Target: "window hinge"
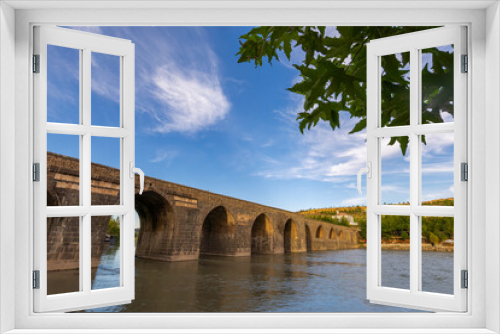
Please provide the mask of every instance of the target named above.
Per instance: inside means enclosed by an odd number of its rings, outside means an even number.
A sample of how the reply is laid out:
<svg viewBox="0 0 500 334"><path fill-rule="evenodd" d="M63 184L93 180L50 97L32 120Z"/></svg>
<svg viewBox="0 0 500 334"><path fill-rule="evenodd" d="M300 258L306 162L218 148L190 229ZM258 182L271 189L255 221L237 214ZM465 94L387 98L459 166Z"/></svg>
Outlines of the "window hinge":
<svg viewBox="0 0 500 334"><path fill-rule="evenodd" d="M461 288L463 289L467 289L468 287L468 271L466 270L462 270L461 273Z"/></svg>
<svg viewBox="0 0 500 334"><path fill-rule="evenodd" d="M33 278L32 276L33 282L33 286L32 284L33 289L40 289L40 271L38 270L34 270L33 273Z"/></svg>
<svg viewBox="0 0 500 334"><path fill-rule="evenodd" d="M461 54L461 73L468 73L468 55L463 54L462 56Z"/></svg>
<svg viewBox="0 0 500 334"><path fill-rule="evenodd" d="M466 163L461 163L461 181L468 181L468 164Z"/></svg>
<svg viewBox="0 0 500 334"><path fill-rule="evenodd" d="M40 55L36 54L34 54L33 57L33 73L40 73Z"/></svg>
<svg viewBox="0 0 500 334"><path fill-rule="evenodd" d="M33 181L38 182L40 181L40 164L38 163L34 163L33 166Z"/></svg>

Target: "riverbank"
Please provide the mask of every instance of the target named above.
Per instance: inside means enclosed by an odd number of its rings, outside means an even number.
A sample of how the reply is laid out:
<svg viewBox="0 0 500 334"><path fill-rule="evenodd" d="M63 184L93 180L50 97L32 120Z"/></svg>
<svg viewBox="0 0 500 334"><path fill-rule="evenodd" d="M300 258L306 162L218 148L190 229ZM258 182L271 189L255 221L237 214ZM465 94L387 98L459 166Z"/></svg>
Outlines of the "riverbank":
<svg viewBox="0 0 500 334"><path fill-rule="evenodd" d="M423 251L444 252L451 252L455 251L453 246L449 246L437 245L433 246L430 244L422 244L422 249ZM410 245L409 243L407 244L382 244L381 247L382 250L406 251L410 251ZM360 248L365 249L366 249L366 244L360 244Z"/></svg>

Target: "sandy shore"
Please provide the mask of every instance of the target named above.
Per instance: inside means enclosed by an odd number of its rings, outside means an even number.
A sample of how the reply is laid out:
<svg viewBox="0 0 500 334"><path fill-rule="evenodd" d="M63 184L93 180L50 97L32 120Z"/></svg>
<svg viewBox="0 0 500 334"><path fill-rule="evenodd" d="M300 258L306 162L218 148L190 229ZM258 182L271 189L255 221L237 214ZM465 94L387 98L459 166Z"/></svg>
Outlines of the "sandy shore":
<svg viewBox="0 0 500 334"><path fill-rule="evenodd" d="M449 246L437 245L433 246L430 244L422 244L422 250L425 251L430 251L449 252L453 252L454 248L453 246ZM410 249L410 244L382 244L382 250L402 250L409 251ZM360 248L366 248L366 244L360 244Z"/></svg>

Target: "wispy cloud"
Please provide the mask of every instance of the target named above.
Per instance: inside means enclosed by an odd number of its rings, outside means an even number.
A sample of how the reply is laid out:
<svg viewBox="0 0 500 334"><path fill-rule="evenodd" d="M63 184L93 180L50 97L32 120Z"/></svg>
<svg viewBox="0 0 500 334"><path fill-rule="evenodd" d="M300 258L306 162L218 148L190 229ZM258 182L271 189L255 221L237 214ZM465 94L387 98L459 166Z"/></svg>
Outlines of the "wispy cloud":
<svg viewBox="0 0 500 334"><path fill-rule="evenodd" d="M143 130L164 133L178 132L192 134L198 131L209 128L225 118L229 111L231 104L223 89L223 80L218 68L218 58L213 50L206 32L202 27L161 29L154 27L75 27L79 30L102 34L130 40L136 45L136 95L142 97L135 102L137 111L147 114L154 120L149 128ZM114 79L119 78L112 67L114 65L110 60L98 61L97 56L93 58L92 87L94 92L113 100L119 99L119 83ZM111 59L113 56L102 55Z"/></svg>
<svg viewBox="0 0 500 334"><path fill-rule="evenodd" d="M160 67L153 78L156 88L154 94L158 100L164 103L164 107L155 114L160 123L155 129L159 132L165 133L170 132L183 132L192 133L211 126L224 118L229 111L230 104L223 92L218 77L212 74L178 68L175 64L171 64Z"/></svg>
<svg viewBox="0 0 500 334"><path fill-rule="evenodd" d="M156 151L155 157L149 160L152 163L158 163L165 162L168 164L177 156L177 152L175 151L169 151L162 149L160 149Z"/></svg>
<svg viewBox="0 0 500 334"><path fill-rule="evenodd" d="M270 147L274 145L274 141L273 140L269 140L267 141L262 144L261 143L261 147L266 148L266 147Z"/></svg>
<svg viewBox="0 0 500 334"><path fill-rule="evenodd" d="M289 146L293 151L283 156L280 163L266 166L256 174L267 178L278 179L305 179L329 182L352 182L352 176L356 174L358 170L366 165L366 150L365 137L363 133L352 136L348 134L356 122L354 119L350 119L346 113L342 113L341 118L342 128L334 131L326 124L320 122L316 127L309 131L305 131L303 136L298 133L296 117L297 113L302 111L302 101L298 101L294 107L276 111L278 116L289 130L289 139L293 142Z"/></svg>
<svg viewBox="0 0 500 334"><path fill-rule="evenodd" d="M116 103L120 103L120 57L116 56L97 53L92 53L91 85L92 91Z"/></svg>
<svg viewBox="0 0 500 334"><path fill-rule="evenodd" d="M141 91L145 96L149 96L151 100L143 99L151 104L141 106L143 110L156 120L157 124L149 129L161 133L169 133L174 132L192 134L212 127L226 117L230 110L231 104L224 91L221 83L223 79L218 66L218 59L203 28L175 29L162 32L162 38L169 43L157 43L157 31L153 34L146 30L141 30L140 36L133 36L138 48L147 50L139 60L141 68L137 76L142 84ZM189 39L189 43L184 42Z"/></svg>
<svg viewBox="0 0 500 334"><path fill-rule="evenodd" d="M344 206L351 206L362 205L366 204L366 197L364 196L359 196L361 197L356 197L343 200L341 205Z"/></svg>

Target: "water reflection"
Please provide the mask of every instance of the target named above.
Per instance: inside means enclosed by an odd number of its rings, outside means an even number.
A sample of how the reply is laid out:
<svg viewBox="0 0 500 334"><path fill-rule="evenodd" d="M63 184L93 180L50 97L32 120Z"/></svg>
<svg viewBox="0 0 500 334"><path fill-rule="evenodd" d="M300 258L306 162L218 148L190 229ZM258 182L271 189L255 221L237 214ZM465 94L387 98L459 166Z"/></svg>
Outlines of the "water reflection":
<svg viewBox="0 0 500 334"><path fill-rule="evenodd" d="M278 255L257 255L245 257L230 257L208 256L201 257L199 261L181 262L161 262L136 258L136 298L131 304L87 310L87 312L417 312L407 309L370 304L366 299L366 250L349 250L324 251ZM425 257L435 258L433 272L440 273L433 281L425 281L440 290L440 285L448 286L452 268L447 267L448 257L452 257L452 253L426 252ZM113 262L113 254L117 254L116 248L110 247L103 255L104 259L93 278L93 286L97 286L117 275L105 275L106 271L100 271L102 265L108 268ZM409 252L401 251L384 251L384 260L395 262L391 265L396 268L398 263ZM390 279L397 282L399 275L393 275Z"/></svg>

